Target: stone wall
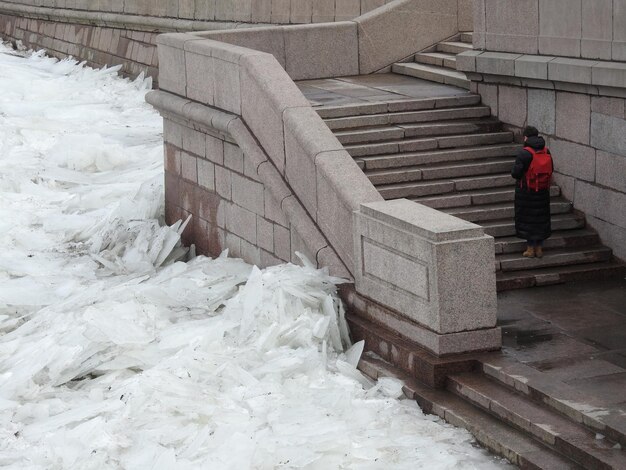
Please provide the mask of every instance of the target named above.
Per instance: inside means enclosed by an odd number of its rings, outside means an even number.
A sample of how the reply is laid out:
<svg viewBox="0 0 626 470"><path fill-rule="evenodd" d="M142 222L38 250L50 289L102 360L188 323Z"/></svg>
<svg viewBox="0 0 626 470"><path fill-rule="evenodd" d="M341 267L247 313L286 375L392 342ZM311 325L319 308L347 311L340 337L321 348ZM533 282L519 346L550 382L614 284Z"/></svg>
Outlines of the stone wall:
<svg viewBox="0 0 626 470"><path fill-rule="evenodd" d="M582 58L621 61L626 61L626 0L475 0L474 35L474 45L477 49Z"/></svg>
<svg viewBox="0 0 626 470"><path fill-rule="evenodd" d="M450 36L460 30L471 29L471 0L441 0L434 8L428 1L408 2L404 0L258 0L239 1L229 0L199 1L187 0L122 2L113 0L86 1L33 0L14 2L0 0L0 38L7 40L19 40L32 49L46 49L50 55L63 58L71 55L95 67L122 65L122 74L133 77L142 72L157 79L156 37L158 33L170 31L220 31L213 39L243 43L254 48L269 51L277 43L271 39L283 34L265 30L264 34L252 33L247 37L223 34L226 30L258 29L260 23L266 28L268 23L285 23L338 22L363 15L351 25L355 35L349 41L362 43L361 49L370 51L360 59L369 61L361 73L370 73ZM340 45L345 48L341 43L327 44L319 49L319 43L313 45L295 66L337 72L323 61L327 49ZM346 64L345 71L337 74L359 73ZM298 26L287 26L286 33L297 31ZM386 15L375 13L389 7ZM312 56L318 56L321 60L308 60ZM264 14L253 14L257 9Z"/></svg>
<svg viewBox="0 0 626 470"><path fill-rule="evenodd" d="M575 208L585 213L588 223L598 231L604 244L611 247L618 258L626 259L626 64L621 63L495 52L475 51L458 56L457 64L472 80L472 89L481 95L484 103L490 106L493 114L519 133L525 125L535 126L546 138L555 162L555 178L565 197L573 202Z"/></svg>
<svg viewBox="0 0 626 470"><path fill-rule="evenodd" d="M301 252L316 264L319 253L310 250L294 226L289 221L282 208L287 202L280 200L262 183L258 174L259 163L251 154L245 154L225 128L221 132L214 127L202 125L198 120L190 121L170 112L164 112L165 186L166 190L165 213L167 223L171 224L192 215L190 224L183 234L184 244L196 244L198 253L217 256L226 248L232 257L240 257L259 266L267 266L291 261L300 262L295 253ZM234 116L224 115L220 116L227 121Z"/></svg>
<svg viewBox="0 0 626 470"><path fill-rule="evenodd" d="M134 77L142 73L155 78L158 76L158 59L156 47L156 33L106 27L65 23L36 19L20 18L0 14L0 38L19 40L28 48L36 49L45 49L49 55L59 58L70 56L76 57L94 67L121 65L121 75Z"/></svg>
<svg viewBox="0 0 626 470"><path fill-rule="evenodd" d="M91 18L91 14L108 13L158 18L165 18L192 21L211 22L263 23L272 24L297 24L342 21L352 19L384 5L393 0L136 0L132 1L114 0L8 0L0 2L0 11L18 7L33 14L63 17L70 11L79 12L74 16L87 20Z"/></svg>
<svg viewBox="0 0 626 470"><path fill-rule="evenodd" d="M496 306L493 239L485 235L481 227L406 200L386 202L292 81L297 78L317 78L351 74L394 62L410 37L432 44L451 27L458 31L457 0L440 1L435 8L430 0L400 0L352 21L328 24L257 28L234 32L180 33L158 36L160 90L149 93L147 99L165 118L167 222L192 214L196 220L184 235L186 242L195 242L202 253L216 254L224 247L261 267L295 258L295 250L305 253L318 267L327 266L332 274L354 279L356 298L369 297L369 308L353 309L370 323L381 325L440 356L493 349L500 346L500 331L495 325ZM369 31L380 32L380 25L392 26L382 44L372 40ZM430 22L431 26L421 30L417 26ZM432 27L436 20L446 28Z"/></svg>

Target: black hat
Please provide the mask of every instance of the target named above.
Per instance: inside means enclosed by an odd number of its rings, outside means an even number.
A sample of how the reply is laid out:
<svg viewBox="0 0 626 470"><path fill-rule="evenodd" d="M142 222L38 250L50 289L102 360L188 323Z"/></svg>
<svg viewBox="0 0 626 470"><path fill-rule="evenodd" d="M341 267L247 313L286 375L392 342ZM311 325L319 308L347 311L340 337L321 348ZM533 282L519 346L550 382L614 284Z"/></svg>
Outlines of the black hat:
<svg viewBox="0 0 626 470"><path fill-rule="evenodd" d="M523 132L523 136L526 137L532 137L537 136L539 135L539 131L535 127L531 126L527 126L524 130Z"/></svg>

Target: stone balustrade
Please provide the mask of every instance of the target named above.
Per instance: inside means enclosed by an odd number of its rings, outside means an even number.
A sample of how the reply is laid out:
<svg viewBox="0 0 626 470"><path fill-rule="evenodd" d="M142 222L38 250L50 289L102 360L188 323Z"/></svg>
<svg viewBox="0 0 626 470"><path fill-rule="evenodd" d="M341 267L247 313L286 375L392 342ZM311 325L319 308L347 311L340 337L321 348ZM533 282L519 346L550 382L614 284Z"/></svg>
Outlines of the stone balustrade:
<svg viewBox="0 0 626 470"><path fill-rule="evenodd" d="M319 266L329 266L331 273L355 280L356 296L370 299L368 312L377 312L376 322L387 315L400 321L386 326L402 335L410 330L410 339L438 355L498 348L501 340L496 320L493 240L479 227L408 201L385 202L296 86L292 80L356 74L386 66L395 61L402 47L385 49L366 34L370 29L405 21L407 7L429 8L429 19L449 20L449 30L457 29L456 1L439 2L439 10L426 0L401 0L354 21L329 24L258 28L236 31L168 34L158 37L161 90L148 95L148 100L164 115L166 156L166 212L168 223L191 214L194 221L185 240L199 244L199 251L215 255L227 247L233 254L262 266L287 261L297 261L296 251L303 252ZM451 35L433 30L412 33L416 41L435 42L435 35ZM407 42L398 34L390 33L387 41ZM409 324L409 330L394 329Z"/></svg>

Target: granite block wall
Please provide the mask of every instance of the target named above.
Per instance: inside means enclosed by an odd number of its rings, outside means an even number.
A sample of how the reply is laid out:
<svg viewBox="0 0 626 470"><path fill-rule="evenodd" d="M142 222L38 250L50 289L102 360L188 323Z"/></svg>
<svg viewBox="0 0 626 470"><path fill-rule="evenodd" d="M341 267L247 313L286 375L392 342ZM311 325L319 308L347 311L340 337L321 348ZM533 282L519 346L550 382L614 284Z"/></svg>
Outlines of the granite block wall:
<svg viewBox="0 0 626 470"><path fill-rule="evenodd" d="M342 21L351 19L384 5L393 0L137 0L133 1L109 0L6 0L0 2L0 10L7 10L15 5L36 7L40 13L44 13L46 9L57 15L62 15L62 10L70 10L88 13L112 13L160 18L174 18L182 20L250 23L297 24Z"/></svg>
<svg viewBox="0 0 626 470"><path fill-rule="evenodd" d="M183 235L183 242L188 245L194 242L198 253L217 257L224 249L228 249L231 256L240 257L259 266L267 266L292 261L297 262L295 251L302 252L315 263L317 254L309 252L298 233L291 225L281 208L282 201L277 201L263 185L251 160L229 136L204 129L199 131L191 124L164 117L165 185L166 189L165 211L166 221L169 225L180 219L185 220L190 214L192 218Z"/></svg>
<svg viewBox="0 0 626 470"><path fill-rule="evenodd" d="M479 49L545 55L619 61L626 61L626 0L475 0L474 32L474 46Z"/></svg>
<svg viewBox="0 0 626 470"><path fill-rule="evenodd" d="M509 83L497 83L495 79L472 83L474 91L480 93L485 103L491 107L492 113L508 124L511 129L519 134L525 125L535 126L544 135L553 154L555 166L555 178L565 197L573 202L575 208L584 212L590 225L599 232L603 242L614 250L614 254L622 260L626 259L626 99L619 97L613 97L554 88L550 82L533 82L545 88L525 86L508 79ZM567 84L556 84L560 87L567 88ZM508 77L499 77L505 82Z"/></svg>
<svg viewBox="0 0 626 470"><path fill-rule="evenodd" d="M88 65L95 67L121 65L121 75L135 77L142 72L156 79L158 75L158 59L156 45L156 33L117 28L55 22L38 19L21 18L0 14L0 38L19 40L28 48L36 49L45 49L49 55L59 58L70 56L86 61Z"/></svg>

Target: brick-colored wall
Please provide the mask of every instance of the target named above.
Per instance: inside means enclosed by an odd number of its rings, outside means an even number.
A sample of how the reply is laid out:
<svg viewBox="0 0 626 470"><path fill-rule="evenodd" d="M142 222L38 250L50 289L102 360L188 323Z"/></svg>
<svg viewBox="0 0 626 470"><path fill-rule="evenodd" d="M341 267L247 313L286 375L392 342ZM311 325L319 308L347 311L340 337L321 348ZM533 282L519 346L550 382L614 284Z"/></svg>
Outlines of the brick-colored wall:
<svg viewBox="0 0 626 470"><path fill-rule="evenodd" d="M71 56L84 60L90 65L96 67L122 65L121 74L134 77L142 72L156 79L158 62L156 46L156 33L106 27L73 24L24 18L0 14L0 38L19 40L27 47L34 49L46 49L48 54L60 58Z"/></svg>
<svg viewBox="0 0 626 470"><path fill-rule="evenodd" d="M472 83L473 90L481 94L484 103L491 107L492 113L518 132L526 125L536 126L544 136L553 154L555 165L555 178L566 198L573 202L575 208L585 213L588 223L599 232L603 242L612 248L617 257L626 260L626 99L549 88L555 83L536 81L543 84L546 88L539 88L500 83ZM509 77L499 77L505 81Z"/></svg>
<svg viewBox="0 0 626 470"><path fill-rule="evenodd" d="M198 253L214 256L218 255L227 247L231 256L240 257L258 266L268 266L296 260L295 251L302 252L315 263L317 254L309 252L281 209L281 201L277 201L259 180L257 169L232 139L222 134L196 130L186 124L164 117L166 221L169 225L192 214L192 220L183 234L184 244L195 243Z"/></svg>

